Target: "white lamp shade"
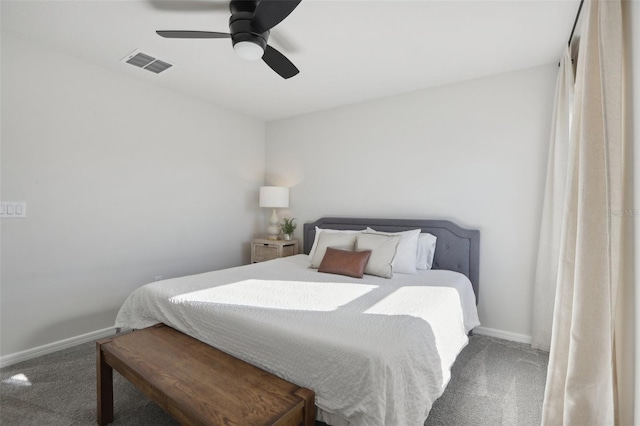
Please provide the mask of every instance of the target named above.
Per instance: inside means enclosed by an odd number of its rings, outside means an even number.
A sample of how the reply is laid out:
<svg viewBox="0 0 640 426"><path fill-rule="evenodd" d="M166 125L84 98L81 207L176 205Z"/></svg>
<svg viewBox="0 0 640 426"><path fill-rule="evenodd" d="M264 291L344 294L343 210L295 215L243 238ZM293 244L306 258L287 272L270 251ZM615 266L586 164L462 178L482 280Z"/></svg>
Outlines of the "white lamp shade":
<svg viewBox="0 0 640 426"><path fill-rule="evenodd" d="M259 203L260 207L269 208L289 208L289 188L283 187L268 186L260 187L260 198Z"/></svg>

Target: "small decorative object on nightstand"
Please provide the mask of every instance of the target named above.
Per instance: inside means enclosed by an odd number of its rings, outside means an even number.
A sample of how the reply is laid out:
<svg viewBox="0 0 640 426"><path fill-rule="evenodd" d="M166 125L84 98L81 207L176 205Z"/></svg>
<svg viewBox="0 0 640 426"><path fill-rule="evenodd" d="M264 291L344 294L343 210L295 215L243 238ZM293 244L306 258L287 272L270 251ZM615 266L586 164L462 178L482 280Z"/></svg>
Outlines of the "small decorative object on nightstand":
<svg viewBox="0 0 640 426"><path fill-rule="evenodd" d="M283 217L281 225L280 223L280 228L282 232L284 241L285 240L292 240L293 238L293 233L297 227L297 225L294 218L288 219L289 218L284 218Z"/></svg>
<svg viewBox="0 0 640 426"><path fill-rule="evenodd" d="M298 240L281 240L259 239L254 239L251 244L251 262L255 263L298 254Z"/></svg>

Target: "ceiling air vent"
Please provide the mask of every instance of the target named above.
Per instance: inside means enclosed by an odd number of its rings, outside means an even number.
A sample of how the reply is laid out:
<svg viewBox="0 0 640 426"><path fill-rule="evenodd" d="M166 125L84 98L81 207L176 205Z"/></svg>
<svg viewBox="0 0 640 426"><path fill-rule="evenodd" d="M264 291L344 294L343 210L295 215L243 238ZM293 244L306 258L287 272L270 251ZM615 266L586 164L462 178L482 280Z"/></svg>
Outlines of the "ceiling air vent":
<svg viewBox="0 0 640 426"><path fill-rule="evenodd" d="M144 53L139 50L135 50L124 58L121 62L124 62L135 66L158 74L173 66L173 65L165 61L159 59L150 55Z"/></svg>

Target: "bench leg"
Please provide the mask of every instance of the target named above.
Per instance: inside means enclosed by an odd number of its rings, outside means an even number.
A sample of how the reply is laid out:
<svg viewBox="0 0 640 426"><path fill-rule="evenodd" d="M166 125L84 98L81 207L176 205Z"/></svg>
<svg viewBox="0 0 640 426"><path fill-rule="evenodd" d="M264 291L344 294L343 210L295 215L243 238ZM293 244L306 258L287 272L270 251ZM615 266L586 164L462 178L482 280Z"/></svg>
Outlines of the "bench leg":
<svg viewBox="0 0 640 426"><path fill-rule="evenodd" d="M306 426L314 426L316 417L315 397L315 393L308 389L304 388L300 388L294 393L305 401L303 425Z"/></svg>
<svg viewBox="0 0 640 426"><path fill-rule="evenodd" d="M97 423L101 426L111 423L113 420L113 369L105 362L103 353L101 347L101 342L97 342Z"/></svg>

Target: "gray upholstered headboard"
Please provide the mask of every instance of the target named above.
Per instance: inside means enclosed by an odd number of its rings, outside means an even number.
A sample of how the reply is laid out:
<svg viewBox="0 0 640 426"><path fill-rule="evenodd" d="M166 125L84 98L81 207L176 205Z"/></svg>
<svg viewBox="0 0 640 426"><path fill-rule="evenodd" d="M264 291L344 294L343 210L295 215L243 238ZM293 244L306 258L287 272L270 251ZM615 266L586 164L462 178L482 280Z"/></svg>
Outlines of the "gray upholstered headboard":
<svg viewBox="0 0 640 426"><path fill-rule="evenodd" d="M431 233L437 237L436 248L433 265L433 269L442 269L456 271L466 275L471 281L476 297L476 304L479 297L479 247L480 231L465 229L447 220L376 219L358 218L329 218L320 218L317 222L304 224L304 253L309 254L315 238L315 227L330 229L347 230L363 230L367 227L386 232L397 232L420 228L424 232Z"/></svg>

